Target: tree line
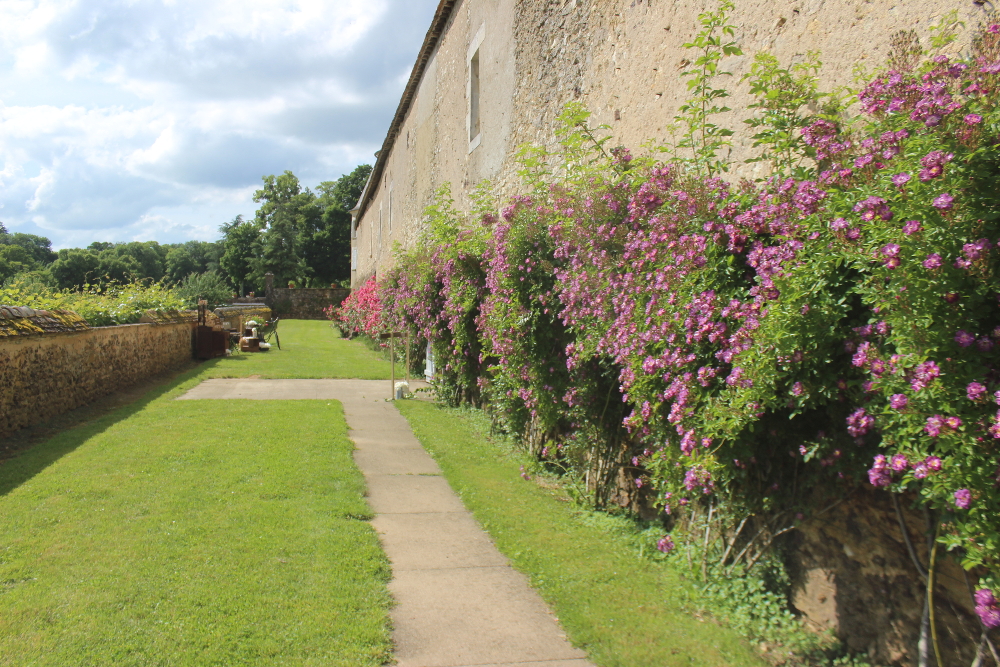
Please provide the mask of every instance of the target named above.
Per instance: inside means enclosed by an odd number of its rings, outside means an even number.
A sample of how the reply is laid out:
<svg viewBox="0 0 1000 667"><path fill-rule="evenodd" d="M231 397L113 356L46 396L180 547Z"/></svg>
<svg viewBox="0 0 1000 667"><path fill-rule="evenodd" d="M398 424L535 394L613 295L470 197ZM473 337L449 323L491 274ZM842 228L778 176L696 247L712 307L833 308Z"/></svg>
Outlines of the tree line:
<svg viewBox="0 0 1000 667"><path fill-rule="evenodd" d="M86 247L53 250L49 238L25 233L10 233L0 222L0 285L28 281L56 288L76 290L89 286L138 281L161 282L218 303L235 294L263 293L266 273L274 273L276 286L290 282L302 287L322 287L346 283L350 277L350 211L357 202L372 168L363 164L337 180L319 183L315 192L303 186L291 171L263 177L263 187L255 192L253 199L259 206L253 218L245 220L241 214L220 226L222 238L214 242L194 241L164 245L154 241L117 243L95 242Z"/></svg>

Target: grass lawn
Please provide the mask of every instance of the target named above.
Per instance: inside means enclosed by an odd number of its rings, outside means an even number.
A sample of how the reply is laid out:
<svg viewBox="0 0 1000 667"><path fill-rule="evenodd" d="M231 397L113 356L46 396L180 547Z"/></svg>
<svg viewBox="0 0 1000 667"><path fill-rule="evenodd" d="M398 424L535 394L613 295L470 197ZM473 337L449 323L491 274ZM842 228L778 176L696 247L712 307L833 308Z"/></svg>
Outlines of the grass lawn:
<svg viewBox="0 0 1000 667"><path fill-rule="evenodd" d="M221 358L208 362L204 377L244 377L255 375L270 379L299 378L327 378L390 379L390 363L360 343L341 338L338 330L331 327L329 321L295 320L280 320L278 332L281 340L282 350L273 345L269 352L237 354L227 358ZM397 373L401 374L403 369L397 366Z"/></svg>
<svg viewBox="0 0 1000 667"><path fill-rule="evenodd" d="M639 557L623 526L612 518L581 511L562 493L520 478L517 463L502 446L488 440L484 423L467 412L452 410L422 401L400 401L396 404L410 423L419 440L438 462L449 482L516 568L525 573L555 612L573 643L587 651L591 660L602 667L698 665L709 667L766 665L739 635L710 621L702 622L683 608L691 593L684 581L664 565Z"/></svg>
<svg viewBox="0 0 1000 667"><path fill-rule="evenodd" d="M0 465L0 665L139 665L332 665L343 666L380 665L391 655L386 584L391 571L371 526L362 477L353 462L341 406L336 401L173 401L175 396L221 368L219 364L188 373L133 404L63 432ZM288 351L261 354L255 373L291 373L293 358L305 369L304 350L346 350L357 346L320 337L331 332L322 323L288 326ZM328 375L364 362L367 349L342 354L350 363L317 362ZM305 331L307 343L298 342L293 331Z"/></svg>

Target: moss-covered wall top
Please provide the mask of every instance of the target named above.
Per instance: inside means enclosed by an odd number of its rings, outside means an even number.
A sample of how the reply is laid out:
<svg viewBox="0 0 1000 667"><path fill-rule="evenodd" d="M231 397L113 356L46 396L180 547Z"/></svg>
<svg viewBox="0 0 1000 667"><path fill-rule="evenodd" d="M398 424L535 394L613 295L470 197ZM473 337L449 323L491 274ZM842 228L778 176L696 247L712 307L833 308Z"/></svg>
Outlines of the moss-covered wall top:
<svg viewBox="0 0 1000 667"><path fill-rule="evenodd" d="M162 311L152 310L147 310L139 320L140 323L164 324L173 323L197 323L197 311L191 310L166 310Z"/></svg>
<svg viewBox="0 0 1000 667"><path fill-rule="evenodd" d="M8 337L79 331L90 328L83 318L74 312L66 310L38 310L27 307L7 306L0 306L0 338Z"/></svg>

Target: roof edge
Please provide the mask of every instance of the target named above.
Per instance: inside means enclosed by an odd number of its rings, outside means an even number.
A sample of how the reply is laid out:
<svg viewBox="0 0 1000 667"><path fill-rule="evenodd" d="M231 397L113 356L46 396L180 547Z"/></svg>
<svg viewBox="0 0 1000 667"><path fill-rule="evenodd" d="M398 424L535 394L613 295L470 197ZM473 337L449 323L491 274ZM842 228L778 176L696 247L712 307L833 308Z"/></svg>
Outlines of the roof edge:
<svg viewBox="0 0 1000 667"><path fill-rule="evenodd" d="M437 46L445 26L450 18L453 10L460 0L440 0L431 24L427 32L394 116L380 150L376 155L376 162L356 207L358 220L363 216L367 209L368 204L377 188L371 186L379 182L399 130L411 106L429 60Z"/></svg>

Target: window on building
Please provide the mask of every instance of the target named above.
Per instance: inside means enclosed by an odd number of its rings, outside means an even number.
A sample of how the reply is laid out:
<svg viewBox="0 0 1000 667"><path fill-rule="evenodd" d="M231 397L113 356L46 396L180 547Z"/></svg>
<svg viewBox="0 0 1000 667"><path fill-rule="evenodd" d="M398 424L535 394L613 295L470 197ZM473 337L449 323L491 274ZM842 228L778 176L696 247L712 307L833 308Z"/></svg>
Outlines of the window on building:
<svg viewBox="0 0 1000 667"><path fill-rule="evenodd" d="M357 271L358 267L358 250L356 247L352 247L351 252L351 271Z"/></svg>
<svg viewBox="0 0 1000 667"><path fill-rule="evenodd" d="M467 126L470 153L480 145L482 136L482 109L481 94L482 90L481 79L483 61L481 51L485 33L485 23L479 29L469 45L467 53L468 78L467 83L467 95L468 103Z"/></svg>
<svg viewBox="0 0 1000 667"><path fill-rule="evenodd" d="M392 233L393 202L393 188L390 184L388 194L388 214L387 218L388 226L388 233Z"/></svg>
<svg viewBox="0 0 1000 667"><path fill-rule="evenodd" d="M469 141L473 142L480 137L480 57L478 48L470 60L470 83L469 102L470 106L469 119Z"/></svg>

